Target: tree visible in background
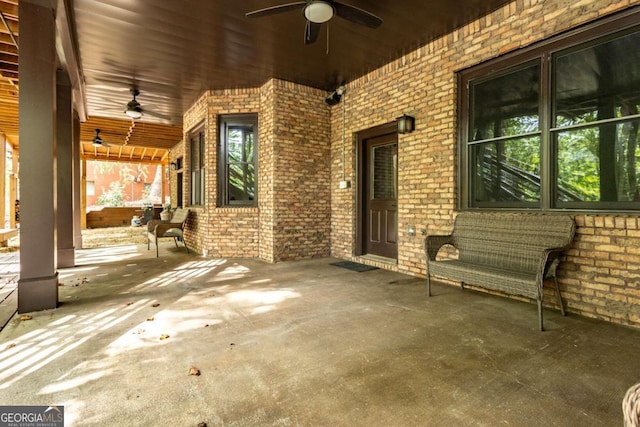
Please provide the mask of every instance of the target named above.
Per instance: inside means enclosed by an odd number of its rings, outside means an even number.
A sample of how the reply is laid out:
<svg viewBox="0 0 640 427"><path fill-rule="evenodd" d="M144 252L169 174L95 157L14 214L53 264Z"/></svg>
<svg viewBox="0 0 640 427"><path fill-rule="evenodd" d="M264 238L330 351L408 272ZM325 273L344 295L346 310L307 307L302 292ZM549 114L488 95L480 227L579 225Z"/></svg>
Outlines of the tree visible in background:
<svg viewBox="0 0 640 427"><path fill-rule="evenodd" d="M162 166L157 166L153 181L151 185L145 198L149 200L152 203L162 203L161 197L162 195Z"/></svg>
<svg viewBox="0 0 640 427"><path fill-rule="evenodd" d="M132 205L138 203L144 204L161 203L162 170L162 166L156 166L155 176L152 184L147 184L140 195L140 186L147 182L150 172L150 166L146 164L121 162L115 162L95 161L92 162L96 175L108 175L114 177L115 181L108 183L109 187L106 191L102 185L101 187L103 194L97 193L98 197L95 202L96 205L113 207L118 206ZM134 186L137 188L134 193ZM117 178L113 175L117 174Z"/></svg>
<svg viewBox="0 0 640 427"><path fill-rule="evenodd" d="M109 190L105 191L97 200L97 204L102 206L113 207L122 206L124 203L124 187L119 181L111 182Z"/></svg>

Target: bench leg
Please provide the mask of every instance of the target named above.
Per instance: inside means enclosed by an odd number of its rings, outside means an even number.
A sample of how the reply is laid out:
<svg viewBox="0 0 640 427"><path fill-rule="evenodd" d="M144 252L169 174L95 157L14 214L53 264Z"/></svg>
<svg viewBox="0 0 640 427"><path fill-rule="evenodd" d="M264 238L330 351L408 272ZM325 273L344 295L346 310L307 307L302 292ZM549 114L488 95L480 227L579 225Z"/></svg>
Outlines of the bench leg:
<svg viewBox="0 0 640 427"><path fill-rule="evenodd" d="M177 239L174 235L173 239L174 237L174 243L177 249L179 248L177 241Z"/></svg>
<svg viewBox="0 0 640 427"><path fill-rule="evenodd" d="M553 279L555 284L555 289L561 313L564 316L566 316L566 313L564 309L563 303L560 292L558 283L556 278L554 275Z"/></svg>
<svg viewBox="0 0 640 427"><path fill-rule="evenodd" d="M540 331L544 331L543 322L543 316L542 299L538 299L537 304L538 304L539 324L539 329Z"/></svg>
<svg viewBox="0 0 640 427"><path fill-rule="evenodd" d="M428 297L430 297L432 296L431 291L431 287L430 276L428 272L427 271L426 278L428 294Z"/></svg>

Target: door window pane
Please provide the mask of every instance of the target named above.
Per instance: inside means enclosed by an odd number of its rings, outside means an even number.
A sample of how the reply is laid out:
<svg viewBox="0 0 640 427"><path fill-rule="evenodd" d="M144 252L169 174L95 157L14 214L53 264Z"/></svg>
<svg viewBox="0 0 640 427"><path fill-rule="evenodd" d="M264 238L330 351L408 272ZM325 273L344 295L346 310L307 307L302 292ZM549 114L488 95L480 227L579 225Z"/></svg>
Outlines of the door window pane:
<svg viewBox="0 0 640 427"><path fill-rule="evenodd" d="M373 148L371 161L372 169L372 189L371 194L373 199L396 199L397 155L397 145L393 144Z"/></svg>

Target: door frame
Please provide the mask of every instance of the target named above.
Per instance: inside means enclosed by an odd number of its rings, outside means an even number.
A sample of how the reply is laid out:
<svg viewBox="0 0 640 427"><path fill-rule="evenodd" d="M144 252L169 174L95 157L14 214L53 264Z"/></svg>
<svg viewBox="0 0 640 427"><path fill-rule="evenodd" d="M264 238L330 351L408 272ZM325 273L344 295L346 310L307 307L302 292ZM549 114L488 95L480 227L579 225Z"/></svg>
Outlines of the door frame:
<svg viewBox="0 0 640 427"><path fill-rule="evenodd" d="M365 223L364 216L366 213L364 212L365 206L364 197L366 193L365 184L367 180L365 169L367 154L365 141L371 138L384 136L392 134L397 134L397 123L395 121L360 131L355 134L356 158L357 181L356 192L356 197L355 234L354 256L360 256L365 255L364 244L364 232L363 228Z"/></svg>

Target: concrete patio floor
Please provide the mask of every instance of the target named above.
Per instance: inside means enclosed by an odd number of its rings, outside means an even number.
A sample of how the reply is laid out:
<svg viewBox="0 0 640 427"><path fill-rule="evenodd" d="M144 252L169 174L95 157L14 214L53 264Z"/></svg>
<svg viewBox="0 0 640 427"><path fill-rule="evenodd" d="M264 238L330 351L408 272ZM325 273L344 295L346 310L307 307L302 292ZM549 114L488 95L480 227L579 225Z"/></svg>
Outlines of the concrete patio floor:
<svg viewBox="0 0 640 427"><path fill-rule="evenodd" d="M627 388L640 381L640 331L569 314L566 318L552 310L545 310L545 332L538 332L536 306L436 283L433 297L427 299L423 280L384 270L356 272L330 265L332 258L273 264L243 259L210 259L186 253L169 242L162 244L158 260L143 244L78 251L78 267L60 271L59 309L30 313L30 321L17 314L0 333L0 401L2 405L64 405L66 426L196 426L200 423L216 426L622 426L621 402ZM194 367L201 375L188 375Z"/></svg>

